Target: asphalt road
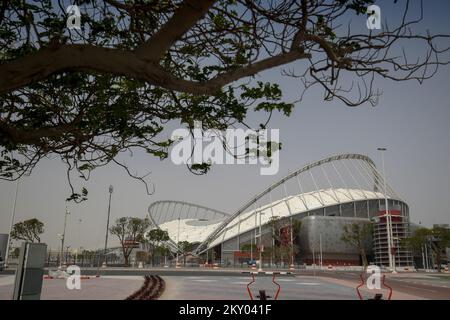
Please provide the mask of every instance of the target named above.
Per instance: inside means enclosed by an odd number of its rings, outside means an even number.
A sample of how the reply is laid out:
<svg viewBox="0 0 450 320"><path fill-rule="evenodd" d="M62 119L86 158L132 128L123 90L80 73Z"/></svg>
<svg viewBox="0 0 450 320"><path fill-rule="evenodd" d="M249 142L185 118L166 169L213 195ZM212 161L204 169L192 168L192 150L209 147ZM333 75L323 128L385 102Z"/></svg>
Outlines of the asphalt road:
<svg viewBox="0 0 450 320"><path fill-rule="evenodd" d="M391 286L394 292L399 292L421 297L425 299L438 300L450 300L450 279L449 275L427 275L412 273L410 274L386 275L386 283ZM322 278L330 278L347 281L356 284L360 283L359 273L355 272L331 271L319 271L315 274ZM306 276L315 277L311 271L303 271L302 274Z"/></svg>
<svg viewBox="0 0 450 320"><path fill-rule="evenodd" d="M183 277L171 276L164 276L163 278L166 282L166 290L160 299L167 300L183 300L187 299L198 300L250 300L250 296L247 290L247 286L253 279L249 276L245 277L241 276L221 277L223 276L201 276L200 275ZM319 278L314 278L306 276L277 277L275 280L280 286L278 300L306 300L329 299L352 300L358 299L355 291L353 288L331 283ZM272 277L256 277L256 281L249 286L252 296L256 301L260 290L265 290L270 300L274 299L278 288L272 281Z"/></svg>
<svg viewBox="0 0 450 320"><path fill-rule="evenodd" d="M99 273L100 277L136 280L137 276L142 276L146 274L156 274L161 276L166 280L167 290L161 299L250 299L245 286L251 281L250 273L242 273L243 270L220 269L216 270L194 269L136 269L110 268L102 269L90 268L81 270L83 275L95 275ZM358 299L355 289L360 282L359 273L357 272L326 270L322 271L302 270L297 270L294 275L277 275L276 281L281 285L280 299L297 299L301 300L318 299ZM441 299L450 300L450 275L446 274L405 273L396 275L386 274L386 283L393 288L393 299ZM251 287L253 296L257 295L260 289L267 290L267 295L275 296L276 287L271 281L272 275L257 275L257 281ZM375 291L368 291L364 292L364 298L373 297ZM95 290L93 288L89 298L95 298ZM1 273L6 274L14 273L9 270ZM387 290L381 292L387 298ZM98 282L88 280L93 285ZM100 298L105 298L102 294Z"/></svg>

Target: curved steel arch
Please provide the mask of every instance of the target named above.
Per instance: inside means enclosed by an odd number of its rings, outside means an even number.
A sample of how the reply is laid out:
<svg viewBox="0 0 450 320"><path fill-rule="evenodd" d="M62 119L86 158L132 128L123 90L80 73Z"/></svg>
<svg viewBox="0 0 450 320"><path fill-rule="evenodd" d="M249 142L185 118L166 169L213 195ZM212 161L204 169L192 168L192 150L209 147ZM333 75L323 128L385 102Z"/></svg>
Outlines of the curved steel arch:
<svg viewBox="0 0 450 320"><path fill-rule="evenodd" d="M310 163L290 173L267 188L252 198L233 214L223 221L223 223L208 236L197 248L195 252L197 254L202 252L205 246L216 238L219 233L226 228L227 225L237 217L244 212L260 199L267 194L290 179L295 177L302 173L324 164L336 161L350 159L363 161L368 163L373 170L375 186L378 186L379 182L377 176L375 175L376 167L372 159L367 156L360 154L341 154L332 156Z"/></svg>

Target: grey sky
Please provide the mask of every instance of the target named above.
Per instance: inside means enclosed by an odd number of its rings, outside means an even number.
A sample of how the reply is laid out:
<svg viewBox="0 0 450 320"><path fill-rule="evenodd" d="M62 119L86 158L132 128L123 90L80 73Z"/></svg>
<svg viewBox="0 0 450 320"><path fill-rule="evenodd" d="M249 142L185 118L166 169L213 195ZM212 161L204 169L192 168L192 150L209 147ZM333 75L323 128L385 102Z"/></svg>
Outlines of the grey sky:
<svg viewBox="0 0 450 320"><path fill-rule="evenodd" d="M302 102L297 104L291 117L275 116L271 123L271 128L279 128L283 147L280 156L280 172L274 176L259 176L259 166L217 165L206 176L194 176L183 166L174 166L169 159L162 162L155 158L137 153L131 158L127 158L127 163L140 174L152 170L151 180L156 186L156 193L150 197L146 195L144 187L138 182L128 177L122 169L112 165L95 171L86 185L89 190L89 201L79 205L71 204L66 243L73 247L91 248L100 246L104 243L109 183L114 185L111 215L112 219L123 216L145 216L150 202L163 199L183 200L201 204L231 213L253 195L289 172L307 163L332 154L349 152L367 154L380 166L380 156L375 149L380 146L387 147L386 168L390 184L410 206L411 219L429 226L435 223L450 223L450 67L443 67L435 77L421 85L416 82L394 82L378 79L376 84L384 91L378 105L374 108L368 105L352 108L347 107L337 101L323 102L323 92L318 88L309 91ZM16 221L36 217L46 223L46 231L42 239L56 250L59 244L56 234L62 232L65 207L65 199L69 192L63 164L57 159L41 161L30 177L22 178L16 210ZM450 10L449 1L426 1L427 8L422 26L436 33L450 31L450 21L446 15ZM15 183L0 181L0 233L7 233L14 197ZM262 73L261 80L279 82L283 88L288 101L298 98L300 84L288 78L282 78L277 69ZM117 243L111 236L111 244ZM366 23L361 16L361 23Z"/></svg>

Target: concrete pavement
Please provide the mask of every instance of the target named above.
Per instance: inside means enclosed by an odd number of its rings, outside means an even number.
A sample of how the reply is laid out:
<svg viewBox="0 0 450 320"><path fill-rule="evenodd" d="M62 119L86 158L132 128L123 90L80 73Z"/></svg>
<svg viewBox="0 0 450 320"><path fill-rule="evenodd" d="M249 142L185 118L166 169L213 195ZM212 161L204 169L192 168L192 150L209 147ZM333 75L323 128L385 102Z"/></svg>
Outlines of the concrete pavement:
<svg viewBox="0 0 450 320"><path fill-rule="evenodd" d="M67 290L63 279L54 279L44 280L42 299L123 299L139 288L143 282L143 275L148 274L161 275L166 282L166 290L161 299L233 299L250 299L246 290L246 285L251 279L250 275L241 272L250 270L225 269L209 270L195 268L169 269L165 268L157 269L141 269L107 268L99 270L100 278L92 277L88 280L82 280L82 290ZM328 270L317 271L307 270L297 271L295 275L283 275L277 276L277 280L282 286L279 298L288 300L297 299L301 300L318 299L358 299L355 288L360 284L359 272ZM400 273L398 274L386 274L386 283L393 288L393 299L450 299L450 278L449 274L423 273ZM256 297L258 289L266 289L268 295L274 295L275 287L271 282L271 275L257 276L257 282L251 286ZM10 299L13 288L14 276L2 274L0 278L0 299ZM82 275L97 275L97 268L82 269ZM365 298L373 297L375 292L362 290ZM387 296L385 289L382 293Z"/></svg>
<svg viewBox="0 0 450 320"><path fill-rule="evenodd" d="M41 297L41 300L122 300L140 288L143 283L143 276L127 276L109 277L105 277L95 278L95 277L81 281L81 290L70 290L66 288L66 279L44 279ZM13 294L14 276L0 276L0 300L10 300Z"/></svg>

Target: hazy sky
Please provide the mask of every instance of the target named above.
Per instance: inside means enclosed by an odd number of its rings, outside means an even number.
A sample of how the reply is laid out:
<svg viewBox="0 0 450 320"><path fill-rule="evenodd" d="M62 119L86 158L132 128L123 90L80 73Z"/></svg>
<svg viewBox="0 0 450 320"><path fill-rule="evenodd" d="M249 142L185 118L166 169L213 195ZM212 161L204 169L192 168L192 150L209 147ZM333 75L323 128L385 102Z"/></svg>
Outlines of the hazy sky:
<svg viewBox="0 0 450 320"><path fill-rule="evenodd" d="M283 147L280 156L280 170L276 176L259 176L259 166L217 165L206 176L194 176L183 166L174 166L169 159L162 162L147 155L137 153L126 161L138 173L152 171L151 180L156 186L156 193L149 197L140 183L128 177L119 167L113 165L95 170L86 186L89 190L89 200L81 204L70 204L66 243L73 248L81 246L87 248L102 246L104 242L108 199L108 185L114 185L111 215L111 220L123 216L145 216L149 205L154 201L163 199L182 200L200 204L228 212L233 212L252 196L289 172L310 162L337 153L360 153L369 155L380 168L380 156L375 149L380 146L387 146L386 169L390 184L410 207L411 220L428 225L450 222L450 69L444 66L435 77L421 85L416 82L394 82L378 79L376 85L384 91L377 107L366 105L350 109L337 101L323 102L323 92L317 88L308 92L303 101L297 104L291 117L276 116L271 123L271 128L279 128ZM64 166L59 159L41 161L30 177L23 178L20 182L15 221L36 217L45 223L45 233L41 239L55 249L60 245L56 234L62 233L65 208L65 199L69 193ZM435 33L448 33L450 29L450 1L442 0L425 1L425 18L422 24L423 30L429 29ZM15 183L0 181L0 233L7 233L13 204ZM300 84L291 79L280 77L280 70L272 70L261 74L261 80L281 83L287 100L296 99L300 92ZM396 13L391 1L378 1L388 18ZM353 23L365 24L364 17L356 17ZM118 242L110 236L110 245ZM421 48L408 48L415 51Z"/></svg>

